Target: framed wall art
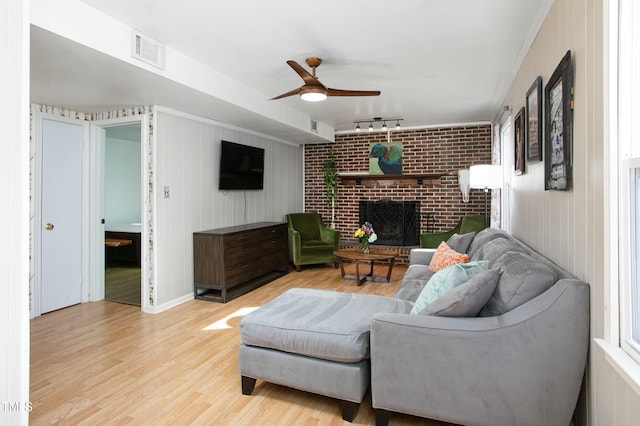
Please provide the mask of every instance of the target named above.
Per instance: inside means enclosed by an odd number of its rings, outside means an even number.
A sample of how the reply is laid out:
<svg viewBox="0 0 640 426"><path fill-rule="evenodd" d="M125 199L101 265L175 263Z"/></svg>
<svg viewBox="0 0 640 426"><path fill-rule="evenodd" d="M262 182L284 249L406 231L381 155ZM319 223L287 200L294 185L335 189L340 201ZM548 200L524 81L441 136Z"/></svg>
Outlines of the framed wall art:
<svg viewBox="0 0 640 426"><path fill-rule="evenodd" d="M525 129L524 131L525 124L524 122L525 118L525 108L523 107L516 115L514 121L514 150L515 156L514 161L515 175L521 175L524 173L525 165Z"/></svg>
<svg viewBox="0 0 640 426"><path fill-rule="evenodd" d="M538 76L526 94L526 100L525 109L526 107L525 133L527 157L527 163L533 163L541 161L543 152L542 148L543 138L541 125L542 121L542 77Z"/></svg>
<svg viewBox="0 0 640 426"><path fill-rule="evenodd" d="M563 58L553 73L545 87L545 190L569 190L572 176L571 163L572 124L573 102L573 68L571 58L571 51L568 51Z"/></svg>
<svg viewBox="0 0 640 426"><path fill-rule="evenodd" d="M374 143L370 143L369 150L369 174L373 175L388 174L402 174L403 152L403 148L401 143L384 143L376 142Z"/></svg>

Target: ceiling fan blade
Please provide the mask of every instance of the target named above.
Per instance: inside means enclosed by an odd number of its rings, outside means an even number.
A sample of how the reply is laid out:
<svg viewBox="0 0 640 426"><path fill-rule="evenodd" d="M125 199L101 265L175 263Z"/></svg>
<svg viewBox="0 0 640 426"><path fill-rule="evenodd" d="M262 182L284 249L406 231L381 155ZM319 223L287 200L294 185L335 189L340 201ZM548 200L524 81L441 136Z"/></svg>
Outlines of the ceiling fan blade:
<svg viewBox="0 0 640 426"><path fill-rule="evenodd" d="M296 62L290 59L287 63L304 81L306 85L315 86L320 86L324 87L320 81L315 77L311 74L304 68Z"/></svg>
<svg viewBox="0 0 640 426"><path fill-rule="evenodd" d="M275 97L271 98L270 100L274 100L279 99L290 96L299 94L301 89L302 88L297 88L292 90Z"/></svg>
<svg viewBox="0 0 640 426"><path fill-rule="evenodd" d="M327 88L327 96L378 96L382 93L379 91L372 91L350 90L346 90Z"/></svg>

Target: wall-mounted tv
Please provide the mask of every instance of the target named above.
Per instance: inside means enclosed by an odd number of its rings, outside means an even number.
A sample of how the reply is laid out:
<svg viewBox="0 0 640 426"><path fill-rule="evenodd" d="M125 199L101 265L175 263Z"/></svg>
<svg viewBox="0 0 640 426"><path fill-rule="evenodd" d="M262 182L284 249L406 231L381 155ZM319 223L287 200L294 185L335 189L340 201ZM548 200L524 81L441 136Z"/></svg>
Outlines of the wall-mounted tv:
<svg viewBox="0 0 640 426"><path fill-rule="evenodd" d="M219 179L219 190L259 190L263 189L264 162L264 149L222 140L221 141L220 170Z"/></svg>

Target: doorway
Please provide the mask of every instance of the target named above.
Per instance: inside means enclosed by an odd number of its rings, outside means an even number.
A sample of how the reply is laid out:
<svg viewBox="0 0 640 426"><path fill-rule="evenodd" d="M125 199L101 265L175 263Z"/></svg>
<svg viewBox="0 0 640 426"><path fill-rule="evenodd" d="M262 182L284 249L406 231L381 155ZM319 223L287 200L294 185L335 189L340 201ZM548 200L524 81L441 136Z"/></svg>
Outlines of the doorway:
<svg viewBox="0 0 640 426"><path fill-rule="evenodd" d="M104 127L104 158L103 162L104 214L104 238L105 242L104 271L104 290L105 300L139 306L141 305L142 227L142 163L141 122Z"/></svg>

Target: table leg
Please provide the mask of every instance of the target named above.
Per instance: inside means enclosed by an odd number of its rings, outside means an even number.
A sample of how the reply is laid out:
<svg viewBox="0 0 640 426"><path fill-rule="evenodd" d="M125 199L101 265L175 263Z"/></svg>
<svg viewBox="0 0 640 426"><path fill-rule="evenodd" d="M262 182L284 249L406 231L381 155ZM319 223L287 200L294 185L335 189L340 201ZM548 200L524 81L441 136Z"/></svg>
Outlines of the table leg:
<svg viewBox="0 0 640 426"><path fill-rule="evenodd" d="M341 272L342 277L344 278L345 276L344 263L342 258L339 259L339 264Z"/></svg>
<svg viewBox="0 0 640 426"><path fill-rule="evenodd" d="M363 284L366 280L366 276L364 276L361 278L360 279L359 268L359 260L356 260L356 279L358 284L357 285L359 286Z"/></svg>
<svg viewBox="0 0 640 426"><path fill-rule="evenodd" d="M389 266L387 276L387 282L390 282L392 271L394 264L395 258L391 258L389 262Z"/></svg>

